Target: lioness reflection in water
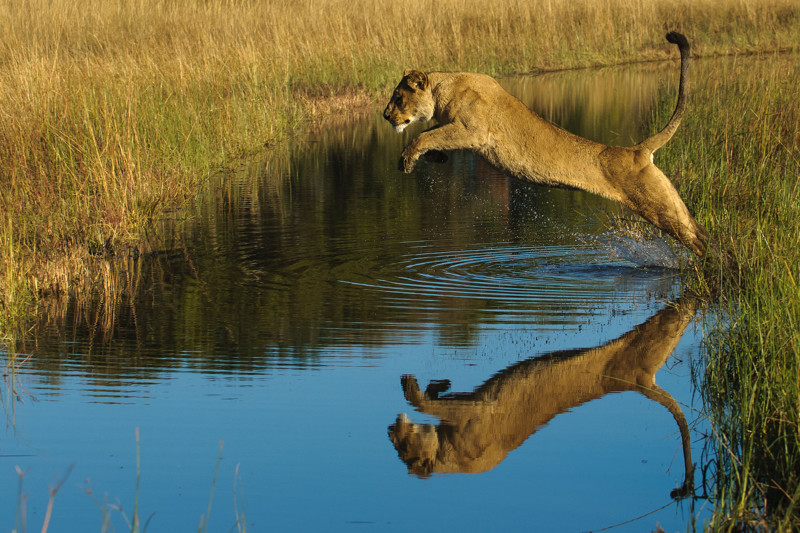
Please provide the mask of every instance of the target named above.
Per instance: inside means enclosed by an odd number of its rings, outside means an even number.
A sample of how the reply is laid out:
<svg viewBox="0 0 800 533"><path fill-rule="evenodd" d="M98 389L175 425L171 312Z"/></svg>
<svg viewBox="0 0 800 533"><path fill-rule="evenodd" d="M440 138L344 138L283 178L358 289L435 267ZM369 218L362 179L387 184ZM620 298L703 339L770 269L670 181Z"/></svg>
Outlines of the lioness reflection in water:
<svg viewBox="0 0 800 533"><path fill-rule="evenodd" d="M677 422L682 438L685 472L684 484L672 496L683 496L691 490L693 477L688 425L680 408L672 396L655 384L655 375L674 350L696 309L692 302L681 300L668 306L621 337L597 348L556 352L522 361L496 374L473 392L442 395L450 386L446 381L433 381L423 393L413 375L402 377L402 385L407 401L419 411L436 416L441 422L437 426L412 423L404 413L389 428L389 435L400 457L407 465L410 473L426 477L432 473L474 473L488 471L500 463L510 451L518 447L532 434L560 413L612 392L634 390L666 407Z"/></svg>

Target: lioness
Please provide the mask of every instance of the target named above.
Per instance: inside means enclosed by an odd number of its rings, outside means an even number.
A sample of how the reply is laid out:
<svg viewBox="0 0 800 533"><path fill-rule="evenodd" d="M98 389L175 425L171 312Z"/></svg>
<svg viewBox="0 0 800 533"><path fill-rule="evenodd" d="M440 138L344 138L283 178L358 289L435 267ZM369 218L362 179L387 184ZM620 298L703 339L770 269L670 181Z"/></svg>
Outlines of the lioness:
<svg viewBox="0 0 800 533"><path fill-rule="evenodd" d="M492 164L516 177L547 185L580 189L620 202L672 236L700 256L705 255L709 234L693 218L671 182L653 163L653 153L672 137L685 113L690 44L684 35L671 31L665 38L679 47L681 59L679 91L674 115L661 131L633 147L612 147L574 135L544 120L503 89L495 79L483 74L457 72L452 73L406 70L382 115L399 133L413 122L435 120L438 124L412 140L403 151L399 167L406 173L411 172L417 160L424 154L441 159L443 150L467 149L481 155Z"/></svg>
<svg viewBox="0 0 800 533"><path fill-rule="evenodd" d="M680 430L684 459L684 481L681 488L673 491L673 496L684 496L692 489L693 477L689 428L681 408L670 394L656 385L655 375L675 349L685 329L692 320L696 309L693 300L679 300L617 339L597 348L556 352L527 359L500 371L471 393L447 393L449 381L432 382L423 393L414 376L403 376L402 385L406 400L419 411L440 418L439 425L413 423L404 413L388 429L390 439L411 473L424 477L434 473L475 473L488 471L505 459L506 455L558 415L611 392L636 391L665 407L673 416Z"/></svg>

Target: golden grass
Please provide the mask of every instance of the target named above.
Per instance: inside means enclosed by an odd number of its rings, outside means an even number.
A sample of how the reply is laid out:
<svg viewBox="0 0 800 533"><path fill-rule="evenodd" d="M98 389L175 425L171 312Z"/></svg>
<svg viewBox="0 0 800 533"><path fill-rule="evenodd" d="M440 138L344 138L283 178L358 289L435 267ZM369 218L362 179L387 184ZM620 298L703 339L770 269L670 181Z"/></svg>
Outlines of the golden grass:
<svg viewBox="0 0 800 533"><path fill-rule="evenodd" d="M303 2L212 0L107 2L103 0L0 0L0 308L0 330L9 334L44 294L81 293L109 283L99 256L145 245L148 228L167 211L185 206L209 171L235 158L279 141L284 134L303 130L309 116L342 111L341 105L319 105L345 94L362 103L394 81L404 68L480 70L494 74L664 58L673 52L663 38L665 29L680 29L692 37L697 54L710 54L796 48L800 40L800 9L793 0L666 0L658 2L639 0L459 0L386 2L378 1L308 0Z"/></svg>
<svg viewBox="0 0 800 533"><path fill-rule="evenodd" d="M800 322L800 226L797 222L800 211L800 112L795 81L800 77L800 67L795 56L773 56L749 72L738 62L721 62L714 78L696 80L692 109L681 126L681 132L658 155L668 175L678 177L680 191L692 204L691 208L736 260L734 269L705 268L695 280L688 280L688 288L704 292L710 287L721 287L719 310L727 319L713 322L707 333L698 389L714 429L714 438L707 441L716 463L708 471L716 478L715 513L711 525L713 530L754 530L797 531L800 527L800 336L797 329ZM665 107L659 120L666 120L673 109Z"/></svg>

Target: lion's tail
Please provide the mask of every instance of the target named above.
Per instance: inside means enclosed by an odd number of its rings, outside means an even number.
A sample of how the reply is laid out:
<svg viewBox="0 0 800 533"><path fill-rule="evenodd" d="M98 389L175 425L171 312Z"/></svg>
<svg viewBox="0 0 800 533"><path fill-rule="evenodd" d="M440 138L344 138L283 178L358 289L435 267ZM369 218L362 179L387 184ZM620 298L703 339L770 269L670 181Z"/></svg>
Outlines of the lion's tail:
<svg viewBox="0 0 800 533"><path fill-rule="evenodd" d="M680 33L672 31L665 36L668 42L676 44L679 48L681 59L681 65L678 98L675 110L671 118L665 127L659 132L636 145L636 148L647 150L651 153L657 150L669 141L677 129L685 113L686 107L687 80L690 52L690 45L686 37Z"/></svg>

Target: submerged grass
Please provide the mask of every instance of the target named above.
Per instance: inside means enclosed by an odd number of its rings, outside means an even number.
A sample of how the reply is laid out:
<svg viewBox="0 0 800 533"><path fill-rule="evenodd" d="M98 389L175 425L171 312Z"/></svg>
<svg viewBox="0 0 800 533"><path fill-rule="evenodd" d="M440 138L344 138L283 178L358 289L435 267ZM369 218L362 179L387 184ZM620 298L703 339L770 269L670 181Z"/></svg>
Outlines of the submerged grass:
<svg viewBox="0 0 800 533"><path fill-rule="evenodd" d="M0 0L0 335L10 344L25 337L29 320L49 297L97 292L113 301L130 283L109 258L135 247L146 248L153 221L189 203L210 171L239 156L279 142L285 134L302 130L317 114L343 113L381 93L407 67L449 70L476 70L496 74L674 57L674 51L662 38L668 28L689 34L697 55L796 50L800 47L800 7L795 0L604 0L459 0L386 2L213 0L108 2L101 0ZM698 80L692 108L678 135L659 155L660 164L677 179L690 208L737 260L736 272L708 266L691 281L699 293L721 288L732 325L711 336L703 389L718 438L716 529L799 528L797 471L800 460L798 424L800 279L799 180L797 66L791 62L769 79L742 78L734 69L721 81Z"/></svg>

